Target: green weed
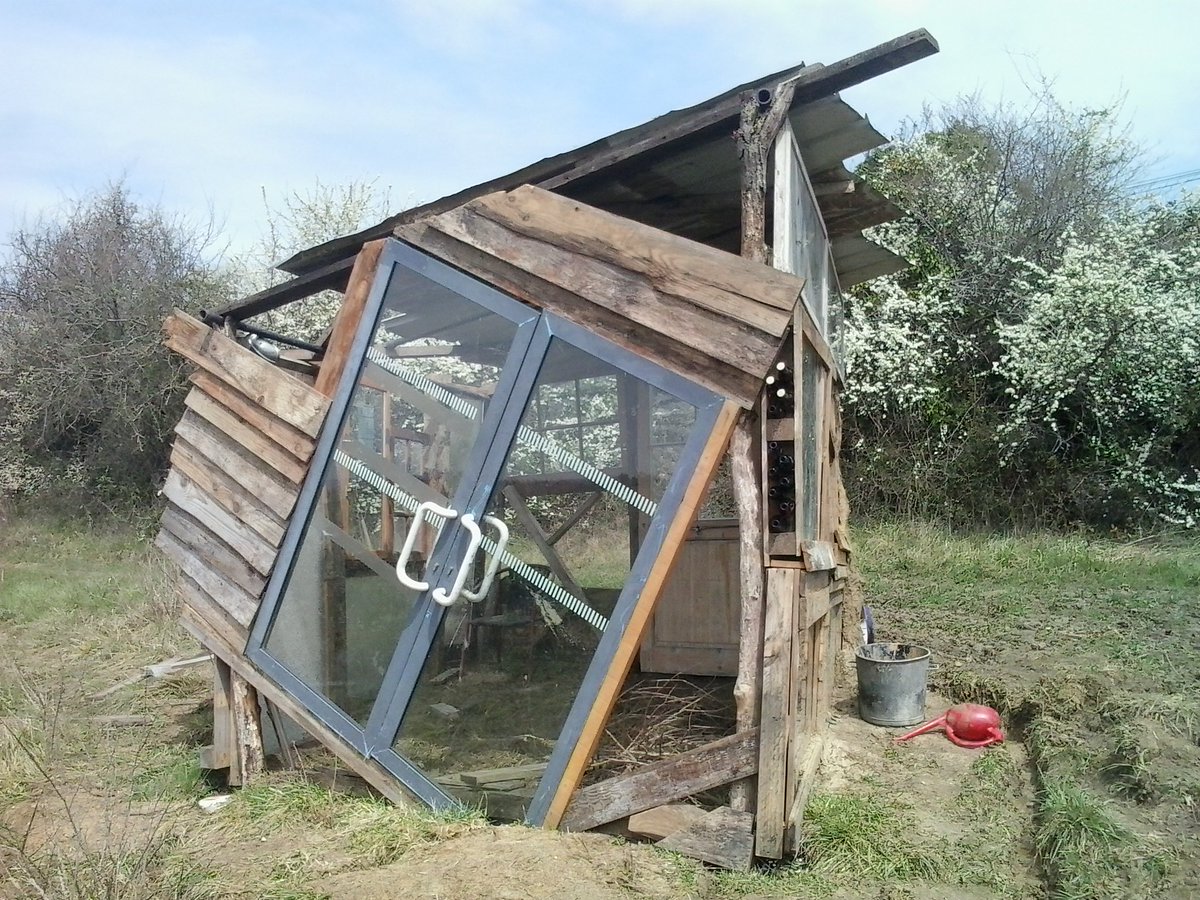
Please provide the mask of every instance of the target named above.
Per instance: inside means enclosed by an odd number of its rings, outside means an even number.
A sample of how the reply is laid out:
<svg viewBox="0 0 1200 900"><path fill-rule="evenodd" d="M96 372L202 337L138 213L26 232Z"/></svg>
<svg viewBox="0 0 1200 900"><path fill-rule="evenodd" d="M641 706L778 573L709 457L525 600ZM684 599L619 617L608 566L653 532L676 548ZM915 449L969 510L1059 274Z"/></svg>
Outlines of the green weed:
<svg viewBox="0 0 1200 900"><path fill-rule="evenodd" d="M951 872L951 864L946 855L946 847L927 839L919 840L910 818L896 802L887 800L877 794L827 794L814 797L809 804L804 824L803 853L813 871L844 882L869 880L879 882L941 879Z"/></svg>

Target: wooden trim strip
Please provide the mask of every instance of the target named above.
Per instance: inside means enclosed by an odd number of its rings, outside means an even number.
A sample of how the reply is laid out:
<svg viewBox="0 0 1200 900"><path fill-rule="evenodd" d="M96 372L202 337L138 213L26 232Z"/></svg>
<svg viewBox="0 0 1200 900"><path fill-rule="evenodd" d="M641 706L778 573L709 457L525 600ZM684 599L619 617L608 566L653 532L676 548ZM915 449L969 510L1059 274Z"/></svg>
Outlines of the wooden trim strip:
<svg viewBox="0 0 1200 900"><path fill-rule="evenodd" d="M598 689L590 711L547 811L543 824L550 829L557 826L595 751L624 681L641 644L642 637L680 549L689 532L713 475L722 458L740 410L735 402L725 401L718 413L708 441L698 458L695 470L669 528L605 676Z"/></svg>
<svg viewBox="0 0 1200 900"><path fill-rule="evenodd" d="M355 259L343 299L331 328L330 335L314 387L316 392L327 397L332 396L349 361L349 353L363 315L377 273L378 265L385 241L377 240L363 245Z"/></svg>
<svg viewBox="0 0 1200 900"><path fill-rule="evenodd" d="M577 792L558 826L565 830L582 831L755 774L758 756L758 728L734 734L694 749L584 788Z"/></svg>

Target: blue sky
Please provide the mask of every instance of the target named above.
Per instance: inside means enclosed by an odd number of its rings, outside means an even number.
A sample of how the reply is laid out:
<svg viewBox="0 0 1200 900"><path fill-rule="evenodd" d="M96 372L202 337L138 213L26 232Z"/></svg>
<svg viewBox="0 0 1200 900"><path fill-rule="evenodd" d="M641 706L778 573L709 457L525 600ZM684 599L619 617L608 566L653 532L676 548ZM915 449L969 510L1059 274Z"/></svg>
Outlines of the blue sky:
<svg viewBox="0 0 1200 900"><path fill-rule="evenodd" d="M927 104L969 92L1019 101L1040 73L1054 80L1059 98L1076 105L1107 105L1122 97L1132 136L1151 149L1146 178L1200 168L1199 58L1194 51L1200 6L1171 0L1143 2L863 0L689 0L515 0L227 2L0 0L0 234L62 207L64 201L124 176L141 198L194 219L215 216L235 250L252 242L261 229L263 188L273 196L323 183L378 179L398 208L429 200L706 98L762 74L804 61L830 62L918 27L929 28L943 52L843 94L887 134Z"/></svg>

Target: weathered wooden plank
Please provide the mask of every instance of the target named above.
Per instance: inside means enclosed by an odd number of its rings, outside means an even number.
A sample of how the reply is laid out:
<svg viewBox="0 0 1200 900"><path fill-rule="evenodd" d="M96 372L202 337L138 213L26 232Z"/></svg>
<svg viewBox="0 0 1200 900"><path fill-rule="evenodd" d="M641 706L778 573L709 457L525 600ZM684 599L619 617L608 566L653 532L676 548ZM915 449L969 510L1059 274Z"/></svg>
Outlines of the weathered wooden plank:
<svg viewBox="0 0 1200 900"><path fill-rule="evenodd" d="M316 392L327 397L332 396L349 361L349 352L363 316L385 241L378 240L364 244L356 257L343 299L331 328L329 339L314 387Z"/></svg>
<svg viewBox="0 0 1200 900"><path fill-rule="evenodd" d="M274 547L278 547L282 541L286 528L284 523L234 480L211 463L181 439L177 439L173 447L170 459L173 466L189 478L222 507L265 539Z"/></svg>
<svg viewBox="0 0 1200 900"><path fill-rule="evenodd" d="M311 458L315 443L312 438L289 423L279 418L243 394L209 372L201 370L194 373L190 379L200 390L261 432L302 463L306 463Z"/></svg>
<svg viewBox="0 0 1200 900"><path fill-rule="evenodd" d="M659 292L678 296L712 311L780 337L786 331L791 311L800 297L803 280L787 273L765 268L748 260L644 224L612 214L527 184L507 193L493 193L470 203L468 207L518 233L644 275Z"/></svg>
<svg viewBox="0 0 1200 900"><path fill-rule="evenodd" d="M257 609L257 597L252 597L239 587L219 574L188 547L177 540L170 532L163 530L156 536L155 545L170 557L188 577L194 581L240 625L248 627Z"/></svg>
<svg viewBox="0 0 1200 900"><path fill-rule="evenodd" d="M764 610L763 515L755 435L758 425L756 416L748 411L741 414L731 438L729 453L732 486L737 510L739 542L739 568L741 592L738 665L734 688L737 729L743 732L758 724L761 675L759 654L762 643ZM732 786L730 801L735 810L749 811L754 802L754 786L749 781Z"/></svg>
<svg viewBox="0 0 1200 900"><path fill-rule="evenodd" d="M762 648L762 680L755 844L755 852L759 857L779 859L782 855L787 812L787 764L788 760L791 659L793 633L792 618L799 573L794 569L767 568L767 593L764 636Z"/></svg>
<svg viewBox="0 0 1200 900"><path fill-rule="evenodd" d="M298 378L273 365L231 339L178 309L163 323L168 347L229 384L256 403L311 437L315 438L324 420L329 401Z"/></svg>
<svg viewBox="0 0 1200 900"><path fill-rule="evenodd" d="M789 814L789 823L797 827L801 825L806 807L816 780L816 775L821 762L824 746L824 735L814 734L808 738L799 766L798 785L795 799Z"/></svg>
<svg viewBox="0 0 1200 900"><path fill-rule="evenodd" d="M625 348L657 360L661 365L749 408L757 399L761 384L761 380L719 360L715 360L685 343L646 329L627 319L485 252L421 223L397 228L397 236L537 308L545 308Z"/></svg>
<svg viewBox="0 0 1200 900"><path fill-rule="evenodd" d="M814 540L801 541L800 547L806 570L814 572L832 570L836 567L836 560L833 546L830 542ZM822 492L822 508L828 508L828 501L827 492Z"/></svg>
<svg viewBox="0 0 1200 900"><path fill-rule="evenodd" d="M530 274L620 316L641 327L694 347L710 358L719 360L759 379L764 378L778 348L779 336L704 310L674 296L657 292L645 277L517 233L468 209L450 211L425 224L513 265Z"/></svg>
<svg viewBox="0 0 1200 900"><path fill-rule="evenodd" d="M286 480L270 467L194 412L186 410L175 430L175 434L209 462L227 474L234 481L244 487L281 520L287 519L295 505L300 486Z"/></svg>
<svg viewBox="0 0 1200 900"><path fill-rule="evenodd" d="M256 689L236 672L231 672L232 708L237 756L237 772L240 785L246 786L263 773L265 765L265 755L263 743L259 698Z"/></svg>
<svg viewBox="0 0 1200 900"><path fill-rule="evenodd" d="M203 524L263 575L268 575L276 557L276 550L251 529L220 506L197 485L177 470L172 470L168 475L163 491L164 496Z"/></svg>
<svg viewBox="0 0 1200 900"><path fill-rule="evenodd" d="M248 629L234 620L225 609L205 592L201 586L181 570L176 583L180 599L179 615L180 623L203 644L211 649L214 644L223 642L239 648L239 654L244 648L248 634ZM213 654L229 663L229 658Z"/></svg>
<svg viewBox="0 0 1200 900"><path fill-rule="evenodd" d="M806 616L805 627L811 627L824 618L829 612L831 608L831 592L828 586L813 588L806 588Z"/></svg>
<svg viewBox="0 0 1200 900"><path fill-rule="evenodd" d="M236 732L233 718L232 697L232 674L228 664L218 658L214 658L213 685L213 741L208 753L202 752L202 767L209 769L230 769L228 776L228 784L239 784L241 780L237 771Z"/></svg>
<svg viewBox="0 0 1200 900"><path fill-rule="evenodd" d="M631 815L628 819L626 828L632 835L657 841L691 826L707 815L707 809L687 803L670 803Z"/></svg>
<svg viewBox="0 0 1200 900"><path fill-rule="evenodd" d="M754 729L732 735L628 773L583 788L576 793L559 825L563 830L581 831L710 789L753 774L757 769L758 747L758 730Z"/></svg>
<svg viewBox="0 0 1200 900"><path fill-rule="evenodd" d="M184 398L186 406L290 481L298 484L302 482L307 472L307 464L300 461L262 433L202 391L194 389Z"/></svg>
<svg viewBox="0 0 1200 900"><path fill-rule="evenodd" d="M162 528L169 533L180 543L190 549L192 553L225 578L240 587L250 596L259 599L266 585L266 578L198 521L173 504L168 504L162 519Z"/></svg>
<svg viewBox="0 0 1200 900"><path fill-rule="evenodd" d="M727 869L738 871L749 871L753 860L755 819L751 813L736 811L728 807L719 807L688 827L659 841L657 846Z"/></svg>
<svg viewBox="0 0 1200 900"><path fill-rule="evenodd" d="M555 827L562 816L572 795L580 783L589 761L594 753L637 652L656 603L723 455L740 409L735 403L726 401L717 413L712 431L697 460L694 471L673 518L667 525L661 548L651 567L607 671L597 690L589 713L547 811L544 823L546 827ZM653 806L676 798L667 797L648 805Z"/></svg>

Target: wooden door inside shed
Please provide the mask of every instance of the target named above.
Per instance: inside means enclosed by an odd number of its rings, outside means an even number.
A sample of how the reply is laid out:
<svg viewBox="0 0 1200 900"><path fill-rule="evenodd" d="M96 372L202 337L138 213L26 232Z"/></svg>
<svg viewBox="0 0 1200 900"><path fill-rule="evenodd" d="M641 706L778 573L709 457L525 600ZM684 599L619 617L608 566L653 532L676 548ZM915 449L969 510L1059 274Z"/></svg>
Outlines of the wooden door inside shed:
<svg viewBox="0 0 1200 900"><path fill-rule="evenodd" d="M682 547L672 573L656 606L654 615L643 639L640 656L641 670L656 673L734 676L737 669L740 625L739 550L737 521L733 519L699 520Z"/></svg>

